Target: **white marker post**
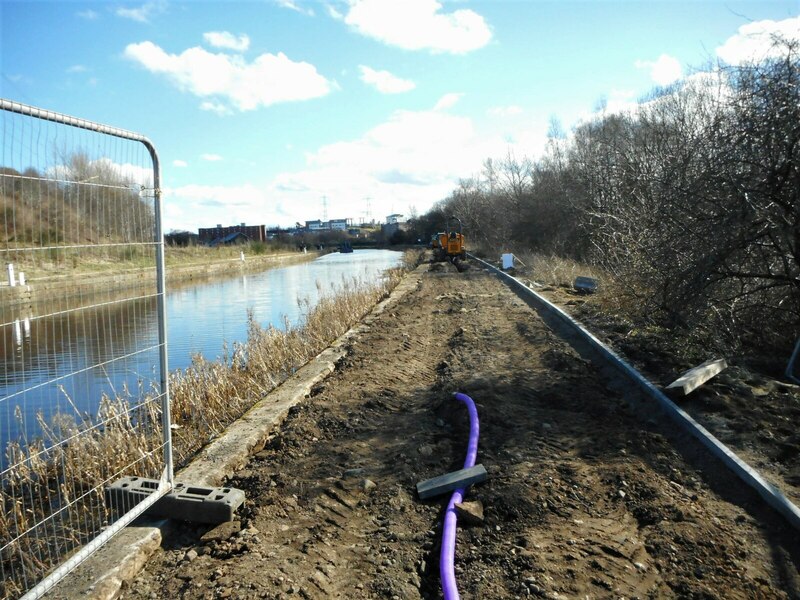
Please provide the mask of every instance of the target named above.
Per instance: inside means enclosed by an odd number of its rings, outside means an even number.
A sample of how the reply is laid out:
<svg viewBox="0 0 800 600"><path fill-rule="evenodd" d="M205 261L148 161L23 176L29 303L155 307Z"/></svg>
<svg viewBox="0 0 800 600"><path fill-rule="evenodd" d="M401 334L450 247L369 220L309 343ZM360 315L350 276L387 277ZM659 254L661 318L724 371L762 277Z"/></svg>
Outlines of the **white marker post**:
<svg viewBox="0 0 800 600"><path fill-rule="evenodd" d="M15 319L14 324L13 334L15 345L19 347L22 345L22 340L21 323L19 319Z"/></svg>
<svg viewBox="0 0 800 600"><path fill-rule="evenodd" d="M16 281L14 269L14 265L12 263L8 263L7 266L8 279L10 287L16 287Z"/></svg>

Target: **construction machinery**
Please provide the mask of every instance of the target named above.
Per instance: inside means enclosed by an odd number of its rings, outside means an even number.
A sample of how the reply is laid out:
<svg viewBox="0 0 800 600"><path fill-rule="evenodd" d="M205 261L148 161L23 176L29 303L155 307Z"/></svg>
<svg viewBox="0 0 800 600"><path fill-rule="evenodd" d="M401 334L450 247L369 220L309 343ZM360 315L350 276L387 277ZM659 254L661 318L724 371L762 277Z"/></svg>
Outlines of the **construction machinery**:
<svg viewBox="0 0 800 600"><path fill-rule="evenodd" d="M447 224L447 238L445 247L446 251L446 258L452 261L456 259L464 260L466 257L466 252L465 241L462 230L462 223L457 217L451 216ZM453 225L457 223L457 228Z"/></svg>
<svg viewBox="0 0 800 600"><path fill-rule="evenodd" d="M462 230L462 223L457 217L452 216L447 220L446 227L446 231L438 233L432 238L431 244L434 250L435 259L442 261L447 260L457 265L458 261L463 261L466 257L466 252L465 239Z"/></svg>

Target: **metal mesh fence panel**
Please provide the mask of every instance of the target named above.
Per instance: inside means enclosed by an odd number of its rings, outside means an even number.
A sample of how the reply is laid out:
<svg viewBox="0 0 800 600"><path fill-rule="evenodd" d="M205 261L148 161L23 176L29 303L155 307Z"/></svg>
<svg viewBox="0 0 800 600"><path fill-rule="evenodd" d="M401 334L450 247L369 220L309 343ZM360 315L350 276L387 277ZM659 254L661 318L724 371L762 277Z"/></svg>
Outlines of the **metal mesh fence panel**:
<svg viewBox="0 0 800 600"><path fill-rule="evenodd" d="M2 138L0 157L0 369L0 597L39 597L113 534L170 489L172 481L164 305L163 237L161 232L158 158L151 144L142 136L0 99ZM113 511L103 495L106 485L127 474L159 480L161 484L150 497L125 512Z"/></svg>

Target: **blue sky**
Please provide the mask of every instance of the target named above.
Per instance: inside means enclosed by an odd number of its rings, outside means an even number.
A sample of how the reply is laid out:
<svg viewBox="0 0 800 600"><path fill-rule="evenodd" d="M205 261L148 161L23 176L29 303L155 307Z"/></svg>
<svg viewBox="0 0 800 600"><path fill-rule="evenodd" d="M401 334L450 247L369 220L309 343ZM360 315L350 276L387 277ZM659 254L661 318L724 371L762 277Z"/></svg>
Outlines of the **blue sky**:
<svg viewBox="0 0 800 600"><path fill-rule="evenodd" d="M2 0L0 58L2 97L139 132L154 140L161 156L166 228L185 229L242 222L286 225L321 217L325 197L329 218L365 218L368 201L372 217L379 220L391 213L423 212L453 189L459 179L478 173L485 158L536 156L543 147L550 120L556 117L567 131L605 100L609 110L628 109L657 85L667 85L719 60L734 64L763 52L766 36L773 31L800 38L799 1L592 1L280 0L240 2L19 2Z"/></svg>

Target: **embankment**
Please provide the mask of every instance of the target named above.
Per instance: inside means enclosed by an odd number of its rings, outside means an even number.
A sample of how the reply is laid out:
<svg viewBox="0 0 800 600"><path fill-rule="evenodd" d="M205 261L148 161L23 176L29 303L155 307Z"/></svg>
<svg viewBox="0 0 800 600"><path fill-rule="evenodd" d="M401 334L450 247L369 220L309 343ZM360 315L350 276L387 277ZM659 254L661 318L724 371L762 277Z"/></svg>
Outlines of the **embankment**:
<svg viewBox="0 0 800 600"><path fill-rule="evenodd" d="M11 287L6 284L0 287L0 305L5 309L13 309L16 318L33 311L37 304L60 300L80 298L90 301L101 294L105 296L115 291L139 287L154 286L155 278L155 267L147 268L121 269L114 273L97 275L84 273L78 275L66 272L62 275L39 278L31 281L27 285ZM312 260L320 256L321 252L298 253L298 252L285 253L256 256L247 256L245 260L235 259L167 267L166 278L168 286L184 284L188 282L195 283L214 277L236 275L263 271L268 268Z"/></svg>

